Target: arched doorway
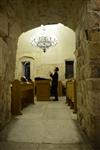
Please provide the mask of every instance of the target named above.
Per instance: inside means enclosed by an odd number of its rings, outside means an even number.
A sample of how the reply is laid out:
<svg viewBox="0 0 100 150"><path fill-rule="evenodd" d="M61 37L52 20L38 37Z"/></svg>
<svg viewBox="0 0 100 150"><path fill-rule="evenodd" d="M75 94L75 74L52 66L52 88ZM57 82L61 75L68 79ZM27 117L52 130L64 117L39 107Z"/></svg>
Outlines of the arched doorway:
<svg viewBox="0 0 100 150"><path fill-rule="evenodd" d="M55 66L58 66L60 70L59 80L65 80L65 60L67 59L71 60L71 59L75 60L74 52L75 50L75 32L71 29L67 27L60 23L57 24L53 25L45 25L46 33L47 31L50 35L54 34L57 39L57 43L56 46L51 46L49 49L48 47L45 53L44 53L42 49L37 46L31 44L31 41L30 43L32 36L37 37L37 34L41 35L41 26L23 33L19 38L18 44L16 62L17 60L16 66L16 78L20 79L19 78L19 76L23 75L17 68L19 68L18 66L20 65L20 61L24 62L29 61L28 57L30 57L34 58L34 62L33 69L31 66L31 76L33 81L35 77L39 76L49 78L49 73L50 69L52 72ZM27 55L27 59L26 60L26 56L24 60L24 56ZM72 68L75 70L75 67Z"/></svg>
<svg viewBox="0 0 100 150"><path fill-rule="evenodd" d="M30 77L30 62L22 62L23 67L23 71L24 73L23 74L26 78L27 79L31 78Z"/></svg>

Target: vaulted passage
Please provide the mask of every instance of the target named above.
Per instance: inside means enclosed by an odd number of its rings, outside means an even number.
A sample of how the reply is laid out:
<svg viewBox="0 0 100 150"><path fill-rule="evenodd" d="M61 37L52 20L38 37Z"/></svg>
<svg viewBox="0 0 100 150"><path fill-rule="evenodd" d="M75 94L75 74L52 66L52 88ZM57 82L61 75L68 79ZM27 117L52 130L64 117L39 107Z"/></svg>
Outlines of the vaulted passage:
<svg viewBox="0 0 100 150"><path fill-rule="evenodd" d="M100 93L100 0L41 0L0 0L0 130L9 122L10 122L12 118L11 109L12 98L11 91L11 85L13 81L17 78L17 73L21 72L17 67L17 57L18 39L22 33L38 27L43 24L44 25L56 24L60 23L68 27L74 31L76 39L74 52L75 68L76 66L75 73L76 86L77 108L77 120L80 125L81 129L85 132L88 137L90 141L96 149L96 150L100 149L100 99L99 101ZM21 56L20 61L27 60L19 64L24 66L25 63L28 63L28 68L30 64L29 59L35 63L34 54L28 59L28 55ZM35 68L42 72L44 69L39 66ZM64 34L61 35L65 41L67 40L64 36ZM33 74L31 69L29 75ZM61 50L65 47L61 46ZM62 54L66 57L65 53ZM64 74L64 71L61 72Z"/></svg>

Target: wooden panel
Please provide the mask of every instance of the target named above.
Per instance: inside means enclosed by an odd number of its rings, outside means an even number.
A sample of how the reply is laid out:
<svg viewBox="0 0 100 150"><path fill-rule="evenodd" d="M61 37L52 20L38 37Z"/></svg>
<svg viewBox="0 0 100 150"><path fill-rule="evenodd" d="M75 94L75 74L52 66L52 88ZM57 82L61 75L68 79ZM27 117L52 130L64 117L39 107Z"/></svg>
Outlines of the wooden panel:
<svg viewBox="0 0 100 150"><path fill-rule="evenodd" d="M11 100L12 98L11 107L11 111L13 115L17 115L21 114L21 110L26 104L30 103L34 103L34 83L29 83L27 82L23 83L17 80L15 80L12 82L11 95Z"/></svg>
<svg viewBox="0 0 100 150"><path fill-rule="evenodd" d="M62 96L62 82L60 81L58 81L58 96Z"/></svg>
<svg viewBox="0 0 100 150"><path fill-rule="evenodd" d="M36 97L38 101L48 101L50 97L50 80L37 80L35 81L36 91Z"/></svg>
<svg viewBox="0 0 100 150"><path fill-rule="evenodd" d="M11 105L11 112L13 115L17 115L21 114L21 109L22 105L21 107L20 94L20 84L18 80L16 80L12 83L11 92L11 100L12 98Z"/></svg>
<svg viewBox="0 0 100 150"><path fill-rule="evenodd" d="M75 112L77 110L77 106L76 95L76 82L73 78L71 81L71 79L67 81L66 84L66 102L72 107L70 108L74 108Z"/></svg>

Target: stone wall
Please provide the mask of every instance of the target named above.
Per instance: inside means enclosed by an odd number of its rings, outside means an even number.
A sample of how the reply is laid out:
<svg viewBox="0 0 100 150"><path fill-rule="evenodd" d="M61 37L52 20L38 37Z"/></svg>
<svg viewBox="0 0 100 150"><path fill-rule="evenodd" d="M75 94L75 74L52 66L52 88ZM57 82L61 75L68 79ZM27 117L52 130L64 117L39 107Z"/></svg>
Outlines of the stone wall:
<svg viewBox="0 0 100 150"><path fill-rule="evenodd" d="M5 0L4 1L0 1L0 128L6 124L9 120L11 115L11 89L10 85L14 78L14 74L16 59L17 39L20 34L21 34L20 25L15 21L15 17L17 20L15 13L13 9L9 4L7 6Z"/></svg>
<svg viewBox="0 0 100 150"><path fill-rule="evenodd" d="M92 0L87 3L87 6L83 7L83 11L82 9L83 14L76 32L76 40L77 38L76 47L77 71L77 93L78 121L79 121L81 126L91 140L94 144L96 146L100 146L100 98L100 1L98 0Z"/></svg>

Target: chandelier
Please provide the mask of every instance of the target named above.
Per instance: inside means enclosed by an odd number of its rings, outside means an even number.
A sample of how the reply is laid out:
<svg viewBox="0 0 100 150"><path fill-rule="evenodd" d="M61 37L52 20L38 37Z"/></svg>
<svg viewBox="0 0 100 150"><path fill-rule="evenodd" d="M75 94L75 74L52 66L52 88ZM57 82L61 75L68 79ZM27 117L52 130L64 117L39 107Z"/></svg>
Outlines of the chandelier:
<svg viewBox="0 0 100 150"><path fill-rule="evenodd" d="M46 53L46 51L49 47L54 46L57 44L57 40L55 36L51 35L51 37L47 32L45 26L41 25L41 30L42 28L41 32L34 37L31 38L31 42L32 46L35 46L42 49L44 53L45 51Z"/></svg>

